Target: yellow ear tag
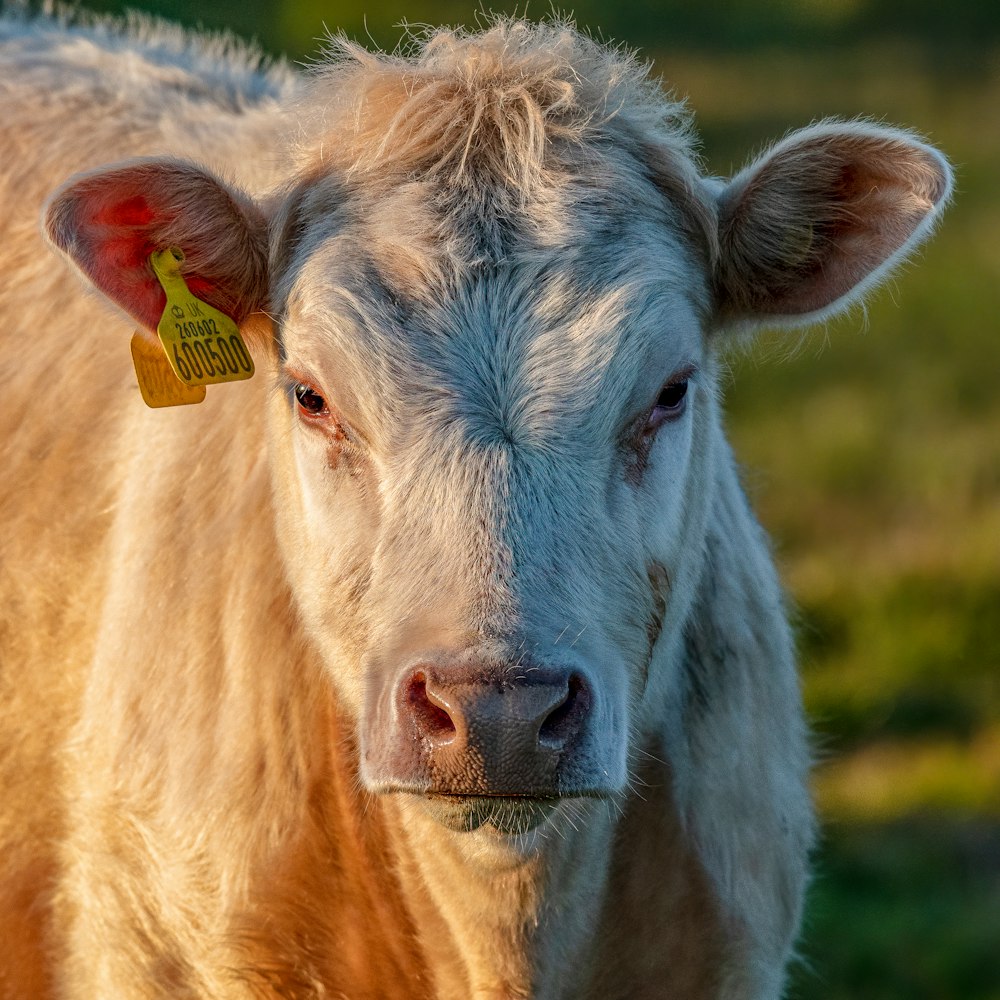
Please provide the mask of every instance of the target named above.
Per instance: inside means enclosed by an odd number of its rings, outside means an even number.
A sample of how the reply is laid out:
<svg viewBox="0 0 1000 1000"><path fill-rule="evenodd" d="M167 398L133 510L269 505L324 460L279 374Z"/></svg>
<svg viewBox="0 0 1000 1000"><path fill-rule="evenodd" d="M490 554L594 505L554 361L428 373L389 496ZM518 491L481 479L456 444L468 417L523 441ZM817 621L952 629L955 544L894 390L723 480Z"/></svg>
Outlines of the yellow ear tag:
<svg viewBox="0 0 1000 1000"><path fill-rule="evenodd" d="M142 397L146 405L153 408L200 403L205 399L207 389L203 386L189 387L176 377L159 343L148 333L137 330L131 339L131 351L137 379Z"/></svg>
<svg viewBox="0 0 1000 1000"><path fill-rule="evenodd" d="M178 247L153 252L149 260L167 298L166 306L156 329L168 362L175 375L185 386L192 387L248 379L254 374L254 364L235 322L228 316L193 295L187 287L180 269L185 256Z"/></svg>

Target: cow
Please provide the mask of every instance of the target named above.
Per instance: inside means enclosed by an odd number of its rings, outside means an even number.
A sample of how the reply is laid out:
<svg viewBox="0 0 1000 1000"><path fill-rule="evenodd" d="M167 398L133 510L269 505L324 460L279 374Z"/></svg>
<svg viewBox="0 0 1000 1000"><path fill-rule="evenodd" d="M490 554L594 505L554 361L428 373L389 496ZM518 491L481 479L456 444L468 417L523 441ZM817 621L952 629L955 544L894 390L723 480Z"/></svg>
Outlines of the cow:
<svg viewBox="0 0 1000 1000"><path fill-rule="evenodd" d="M0 620L0 997L19 998L441 998L777 999L798 929L815 825L807 784L810 757L785 600L722 428L719 372L725 352L763 326L801 327L849 308L927 237L949 198L953 177L944 156L909 132L864 121L823 120L786 136L729 180L702 175L690 117L634 55L593 41L566 23L497 18L478 32L428 30L403 54L373 53L340 39L309 73L263 61L244 45L151 23L5 13L0 21L3 514ZM208 387L202 404L152 409L142 401L128 354L131 332L152 351L167 299L156 262L165 252L190 299L229 317L254 356L255 377Z"/></svg>

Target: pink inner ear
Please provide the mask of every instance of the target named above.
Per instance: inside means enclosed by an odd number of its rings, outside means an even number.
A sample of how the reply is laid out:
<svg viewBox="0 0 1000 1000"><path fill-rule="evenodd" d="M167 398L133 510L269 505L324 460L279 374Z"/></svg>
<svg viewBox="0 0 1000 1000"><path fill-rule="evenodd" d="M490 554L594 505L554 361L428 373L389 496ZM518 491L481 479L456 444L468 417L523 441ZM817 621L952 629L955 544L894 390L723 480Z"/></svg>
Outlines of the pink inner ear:
<svg viewBox="0 0 1000 1000"><path fill-rule="evenodd" d="M90 266L85 269L98 287L148 329L155 330L166 304L166 296L148 262L150 256L158 247L148 240L143 229L118 234L101 243Z"/></svg>
<svg viewBox="0 0 1000 1000"><path fill-rule="evenodd" d="M97 224L110 227L147 226L154 220L154 211L143 196L137 196L102 206L96 213L93 220Z"/></svg>
<svg viewBox="0 0 1000 1000"><path fill-rule="evenodd" d="M186 277L186 282L190 291L198 298L209 301L216 297L217 290L213 284L207 279L196 274L191 274Z"/></svg>
<svg viewBox="0 0 1000 1000"><path fill-rule="evenodd" d="M178 245L186 253L185 278L192 293L231 316L238 324L264 304L267 288L267 225L256 204L200 168L177 160L138 160L75 178L54 195L46 211L46 228L51 239L104 294L150 330L156 329L167 299L148 261L154 251Z"/></svg>
<svg viewBox="0 0 1000 1000"><path fill-rule="evenodd" d="M113 267L125 269L132 269L141 267L153 251L157 248L146 239L138 238L136 234L128 234L114 237L103 243L100 251L103 258L102 266L109 270Z"/></svg>
<svg viewBox="0 0 1000 1000"><path fill-rule="evenodd" d="M927 223L939 210L950 192L950 169L941 155L905 133L868 124L832 123L809 128L788 138L736 178L720 200L720 258L715 278L721 319L808 316L845 305L918 244L927 235Z"/></svg>
<svg viewBox="0 0 1000 1000"><path fill-rule="evenodd" d="M88 224L84 228L93 242L91 276L102 290L150 330L155 330L166 304L166 296L149 263L150 254L161 248L155 236L169 222L164 212L155 210L144 194L98 200Z"/></svg>

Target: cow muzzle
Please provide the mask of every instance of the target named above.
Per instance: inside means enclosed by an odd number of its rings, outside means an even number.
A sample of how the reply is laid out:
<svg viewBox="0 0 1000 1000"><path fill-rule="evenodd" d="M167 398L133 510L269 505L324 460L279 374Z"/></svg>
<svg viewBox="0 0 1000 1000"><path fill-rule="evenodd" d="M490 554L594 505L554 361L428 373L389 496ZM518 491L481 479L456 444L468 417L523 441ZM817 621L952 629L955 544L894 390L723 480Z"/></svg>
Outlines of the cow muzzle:
<svg viewBox="0 0 1000 1000"><path fill-rule="evenodd" d="M375 719L370 715L363 745L364 775L369 786L380 792L408 792L422 796L433 817L452 829L473 830L486 823L503 830L526 831L542 821L561 798L584 795L602 797L613 792L594 779L602 770L593 766L593 693L582 671L567 666L452 664L423 660L407 667L383 696L392 708Z"/></svg>

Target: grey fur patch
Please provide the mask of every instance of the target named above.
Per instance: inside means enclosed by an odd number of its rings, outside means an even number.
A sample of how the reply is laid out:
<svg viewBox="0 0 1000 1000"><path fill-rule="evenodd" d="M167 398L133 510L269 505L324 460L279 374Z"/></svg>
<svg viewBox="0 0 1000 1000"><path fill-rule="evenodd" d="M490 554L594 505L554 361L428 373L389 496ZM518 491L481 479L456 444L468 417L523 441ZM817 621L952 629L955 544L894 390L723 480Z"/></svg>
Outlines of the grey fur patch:
<svg viewBox="0 0 1000 1000"><path fill-rule="evenodd" d="M719 630L717 616L713 611L712 605L717 595L719 572L715 552L721 542L710 533L706 539L705 562L697 596L684 628L684 647L683 670L686 692L686 712L690 718L699 718L709 711L715 693L723 683L729 665L736 657L736 651L728 637Z"/></svg>
<svg viewBox="0 0 1000 1000"><path fill-rule="evenodd" d="M671 588L669 573L662 563L654 561L647 566L647 572L652 600L652 609L646 625L646 631L648 642L648 650L643 669L643 685L645 689L656 644L662 632L667 606L667 597Z"/></svg>

